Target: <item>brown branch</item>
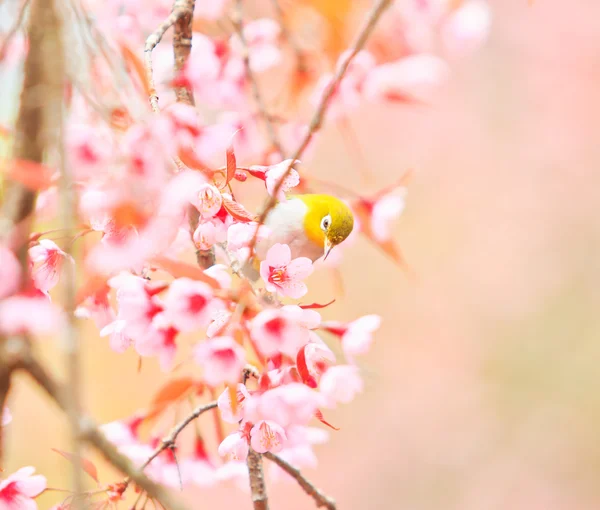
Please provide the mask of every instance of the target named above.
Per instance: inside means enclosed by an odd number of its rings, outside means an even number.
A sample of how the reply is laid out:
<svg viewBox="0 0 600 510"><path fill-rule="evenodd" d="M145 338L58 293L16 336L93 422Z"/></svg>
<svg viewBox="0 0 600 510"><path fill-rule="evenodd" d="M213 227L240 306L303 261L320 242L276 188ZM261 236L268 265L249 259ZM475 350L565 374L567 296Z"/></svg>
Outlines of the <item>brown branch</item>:
<svg viewBox="0 0 600 510"><path fill-rule="evenodd" d="M254 510L269 510L268 499L264 477L262 462L262 455L256 452L250 446L247 458L247 463L250 481L251 494Z"/></svg>
<svg viewBox="0 0 600 510"><path fill-rule="evenodd" d="M128 476L127 481L131 480L151 498L155 499L170 510L186 510L185 506L171 495L166 489L151 480L125 456L118 451L114 444L108 441L89 417L82 416L77 419L77 431L79 439L94 447L109 463ZM23 370L39 385L64 412L69 413L69 391L62 385L58 383L33 354L27 338L13 337L6 340L0 347L0 359L12 370Z"/></svg>
<svg viewBox="0 0 600 510"><path fill-rule="evenodd" d="M156 113L159 113L158 99L153 74L152 52L162 39L167 30L177 22L180 17L184 15L185 11L181 9L176 9L175 6L170 14L145 41L144 54L144 59L146 74L150 96L149 99L152 110Z"/></svg>
<svg viewBox="0 0 600 510"><path fill-rule="evenodd" d="M276 148L280 155L284 158L286 158L270 114L267 112L267 108L256 79L251 67L250 60L249 50L243 29L243 0L236 0L236 8L232 20L241 43L242 47L242 54L247 78L250 83L254 99L259 111L259 116L263 118L272 146Z"/></svg>
<svg viewBox="0 0 600 510"><path fill-rule="evenodd" d="M302 474L299 469L296 468L280 457L270 452L268 452L263 455L276 464L282 469L296 480L300 486L307 494L313 498L316 504L317 508L323 507L329 510L335 510L337 509L335 501L324 494L307 479Z"/></svg>
<svg viewBox="0 0 600 510"><path fill-rule="evenodd" d="M174 63L175 76L182 70L191 52L192 44L192 25L195 0L175 0L173 10L182 12L175 23L173 39ZM186 86L176 86L175 91L177 101L193 106L195 103L192 90Z"/></svg>
<svg viewBox="0 0 600 510"><path fill-rule="evenodd" d="M176 438L189 424L205 412L217 407L217 402L212 402L208 404L201 405L195 408L193 412L184 419L173 428L168 435L163 438L160 445L156 448L152 454L144 463L140 468L140 470L144 470L160 453L167 449L174 449L176 445Z"/></svg>
<svg viewBox="0 0 600 510"><path fill-rule="evenodd" d="M277 203L277 195L291 171L295 162L300 158L315 134L321 127L331 99L336 89L343 78L351 62L358 52L363 48L373 31L382 14L391 4L393 0L379 0L372 9L349 51L339 66L336 73L329 83L324 92L310 123L307 133L291 158L288 167L276 184L272 194L267 200L259 217L256 230L249 247L251 251L256 245L259 229L266 219L270 211Z"/></svg>

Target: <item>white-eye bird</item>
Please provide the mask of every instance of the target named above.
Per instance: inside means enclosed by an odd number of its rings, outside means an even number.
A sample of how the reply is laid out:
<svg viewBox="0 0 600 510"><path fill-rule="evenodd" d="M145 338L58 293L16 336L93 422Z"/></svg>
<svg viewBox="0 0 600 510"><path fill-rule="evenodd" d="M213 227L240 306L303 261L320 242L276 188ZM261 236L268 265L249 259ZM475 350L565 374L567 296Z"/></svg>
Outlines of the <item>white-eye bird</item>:
<svg viewBox="0 0 600 510"><path fill-rule="evenodd" d="M314 261L322 257L326 257L333 248L343 242L350 234L354 225L354 219L351 209L342 201L334 196L323 194L304 194L291 196L285 201L278 202L268 215L264 223L269 229L268 237L257 242L255 249L257 255L251 267L256 271L261 260L264 260L269 249L276 243L286 244L290 247L292 259L299 257L306 257ZM247 271L248 267L243 271L248 273L253 271Z"/></svg>

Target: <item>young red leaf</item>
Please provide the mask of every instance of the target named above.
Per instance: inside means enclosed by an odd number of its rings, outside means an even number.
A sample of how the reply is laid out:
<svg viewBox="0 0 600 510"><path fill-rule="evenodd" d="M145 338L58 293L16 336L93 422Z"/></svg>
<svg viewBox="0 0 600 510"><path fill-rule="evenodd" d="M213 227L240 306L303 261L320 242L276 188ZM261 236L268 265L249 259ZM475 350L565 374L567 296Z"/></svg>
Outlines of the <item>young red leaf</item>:
<svg viewBox="0 0 600 510"><path fill-rule="evenodd" d="M99 483L99 481L96 467L92 462L85 458L81 458L80 463L82 470L86 473L97 483ZM71 462L75 464L75 457L73 454L56 449L52 448L52 450Z"/></svg>
<svg viewBox="0 0 600 510"><path fill-rule="evenodd" d="M226 159L227 167L226 174L226 180L225 185L229 183L233 179L235 175L237 166L236 159L233 146L233 140L228 147L226 153Z"/></svg>
<svg viewBox="0 0 600 510"><path fill-rule="evenodd" d="M41 191L48 188L52 184L53 170L45 165L29 160L14 159L9 161L5 161L2 166L4 167L6 173L6 177L21 184L34 191Z"/></svg>
<svg viewBox="0 0 600 510"><path fill-rule="evenodd" d="M251 222L255 220L255 215L253 215L245 209L242 205L235 201L227 197L223 196L223 206L232 217L237 220L241 222Z"/></svg>
<svg viewBox="0 0 600 510"><path fill-rule="evenodd" d="M213 278L207 275L200 269L187 263L161 256L155 256L150 262L155 266L169 273L176 278L186 277L195 280L201 281L206 283L214 289L219 289L220 287L218 282Z"/></svg>
<svg viewBox="0 0 600 510"><path fill-rule="evenodd" d="M181 148L178 153L179 159L188 167L192 169L201 171L210 178L212 178L215 172L208 167L205 163L200 160L192 148Z"/></svg>
<svg viewBox="0 0 600 510"><path fill-rule="evenodd" d="M148 413L146 417L147 420L152 419L160 414L169 406L175 402L179 401L195 387L197 383L190 377L181 377L170 381L160 389L153 399Z"/></svg>
<svg viewBox="0 0 600 510"><path fill-rule="evenodd" d="M150 96L156 91L151 91L149 83L146 74L144 65L140 58L126 44L122 43L120 46L122 56L129 70L134 72L134 73L139 79L146 97Z"/></svg>
<svg viewBox="0 0 600 510"><path fill-rule="evenodd" d="M310 373L307 365L305 352L306 346L305 346L299 350L297 355L296 364L298 372L301 378L303 383L312 388L317 388L317 383L314 377Z"/></svg>
<svg viewBox="0 0 600 510"><path fill-rule="evenodd" d="M315 414L315 416L320 422L334 430L338 431L341 429L334 426L325 420L323 415L321 411L319 410L317 410Z"/></svg>
<svg viewBox="0 0 600 510"><path fill-rule="evenodd" d="M305 309L320 309L328 307L336 301L335 297L334 299L333 298L330 302L323 304L314 303L307 305L299 305L300 308Z"/></svg>

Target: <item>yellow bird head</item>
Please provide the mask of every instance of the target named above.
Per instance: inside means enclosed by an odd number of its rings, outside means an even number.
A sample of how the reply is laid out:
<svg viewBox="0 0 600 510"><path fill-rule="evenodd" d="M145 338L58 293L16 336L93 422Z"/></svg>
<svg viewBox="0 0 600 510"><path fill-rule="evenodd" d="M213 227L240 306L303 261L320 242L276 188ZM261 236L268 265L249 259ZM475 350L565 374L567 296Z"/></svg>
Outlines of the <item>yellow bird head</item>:
<svg viewBox="0 0 600 510"><path fill-rule="evenodd" d="M337 198L326 194L304 194L291 197L301 200L306 206L307 210L303 222L305 234L309 241L322 248L325 259L333 248L345 240L351 234L354 224L354 218L351 210L344 202Z"/></svg>

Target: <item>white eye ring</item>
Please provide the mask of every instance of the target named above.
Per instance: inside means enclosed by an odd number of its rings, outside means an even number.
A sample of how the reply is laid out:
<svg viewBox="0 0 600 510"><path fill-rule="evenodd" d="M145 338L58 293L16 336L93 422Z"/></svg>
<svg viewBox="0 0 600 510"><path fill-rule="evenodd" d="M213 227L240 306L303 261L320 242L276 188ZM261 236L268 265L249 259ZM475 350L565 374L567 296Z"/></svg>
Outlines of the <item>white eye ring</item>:
<svg viewBox="0 0 600 510"><path fill-rule="evenodd" d="M331 217L330 215L326 215L321 221L321 228L323 231L327 231L329 228L331 224Z"/></svg>

